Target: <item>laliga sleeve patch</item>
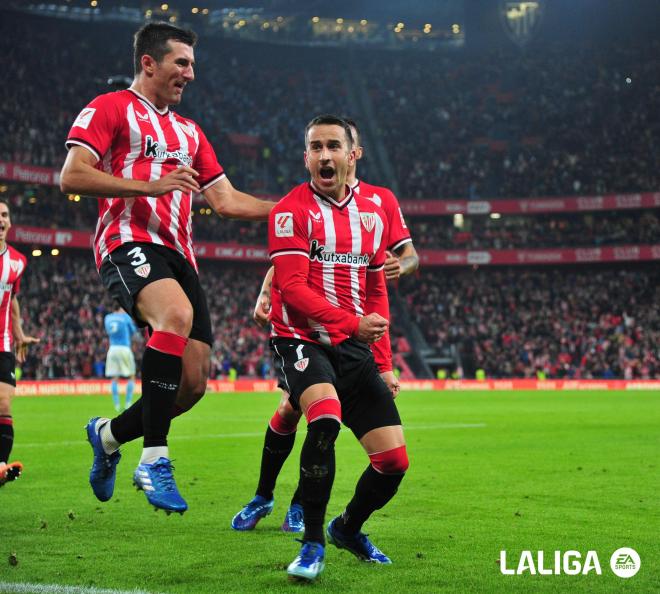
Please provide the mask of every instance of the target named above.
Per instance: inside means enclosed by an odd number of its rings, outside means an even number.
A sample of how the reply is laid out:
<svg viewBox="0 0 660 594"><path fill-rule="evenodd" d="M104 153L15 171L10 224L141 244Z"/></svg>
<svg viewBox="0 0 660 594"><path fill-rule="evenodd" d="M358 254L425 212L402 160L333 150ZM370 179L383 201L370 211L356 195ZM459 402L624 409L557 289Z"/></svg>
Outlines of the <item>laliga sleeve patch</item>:
<svg viewBox="0 0 660 594"><path fill-rule="evenodd" d="M84 108L80 113L76 119L73 125L74 127L78 127L83 129L87 129L96 111L96 108Z"/></svg>
<svg viewBox="0 0 660 594"><path fill-rule="evenodd" d="M293 213L289 212L283 212L275 215L274 219L275 231L275 237L294 237L293 220Z"/></svg>

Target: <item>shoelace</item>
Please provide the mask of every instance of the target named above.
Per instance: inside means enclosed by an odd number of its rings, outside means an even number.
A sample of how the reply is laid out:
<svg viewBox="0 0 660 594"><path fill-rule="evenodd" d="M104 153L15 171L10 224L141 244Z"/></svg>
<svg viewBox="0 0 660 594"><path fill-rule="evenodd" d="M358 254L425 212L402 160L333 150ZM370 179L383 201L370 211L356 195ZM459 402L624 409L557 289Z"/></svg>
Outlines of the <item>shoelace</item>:
<svg viewBox="0 0 660 594"><path fill-rule="evenodd" d="M107 478L112 472L115 462L114 462L116 457L113 452L113 454L104 454L102 459L104 474L104 478Z"/></svg>
<svg viewBox="0 0 660 594"><path fill-rule="evenodd" d="M296 541L301 543L303 546L300 553L301 560L313 561L317 554L318 549L320 545L316 543L306 543L301 539L295 539Z"/></svg>
<svg viewBox="0 0 660 594"><path fill-rule="evenodd" d="M153 471L155 475L155 481L159 489L171 492L177 490L172 472L174 470L174 466L170 463L162 462L153 464Z"/></svg>
<svg viewBox="0 0 660 594"><path fill-rule="evenodd" d="M363 533L359 532L356 536L356 541L360 543L370 555L374 553L381 553L373 544L368 538L368 534Z"/></svg>
<svg viewBox="0 0 660 594"><path fill-rule="evenodd" d="M303 513L301 510L297 509L292 510L290 509L289 511L290 521L297 522L301 522L303 519Z"/></svg>

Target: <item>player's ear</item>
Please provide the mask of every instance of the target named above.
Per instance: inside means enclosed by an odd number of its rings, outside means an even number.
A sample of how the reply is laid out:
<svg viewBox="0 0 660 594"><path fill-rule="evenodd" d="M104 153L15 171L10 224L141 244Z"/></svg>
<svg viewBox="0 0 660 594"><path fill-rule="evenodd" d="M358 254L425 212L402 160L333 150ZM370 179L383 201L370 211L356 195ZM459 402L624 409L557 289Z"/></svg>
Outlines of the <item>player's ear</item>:
<svg viewBox="0 0 660 594"><path fill-rule="evenodd" d="M156 60L151 56L147 54L143 54L140 60L142 68L142 71L149 75L153 74L154 71L157 64Z"/></svg>
<svg viewBox="0 0 660 594"><path fill-rule="evenodd" d="M307 151L305 151L304 154L304 161L305 167L309 172L308 156Z"/></svg>
<svg viewBox="0 0 660 594"><path fill-rule="evenodd" d="M355 148L353 148L349 151L348 158L348 165L351 166L355 163L356 159L356 152Z"/></svg>

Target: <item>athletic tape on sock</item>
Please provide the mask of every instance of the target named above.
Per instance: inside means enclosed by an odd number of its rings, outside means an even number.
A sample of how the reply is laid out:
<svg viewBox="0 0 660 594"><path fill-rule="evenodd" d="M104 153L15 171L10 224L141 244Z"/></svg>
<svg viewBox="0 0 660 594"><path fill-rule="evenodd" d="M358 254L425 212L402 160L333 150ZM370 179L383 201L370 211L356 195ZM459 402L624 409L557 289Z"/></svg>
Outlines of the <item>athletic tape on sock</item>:
<svg viewBox="0 0 660 594"><path fill-rule="evenodd" d="M186 347L188 340L187 338L173 333L162 331L154 331L147 343L147 347L173 356L182 357Z"/></svg>
<svg viewBox="0 0 660 594"><path fill-rule="evenodd" d="M289 435L297 430L297 423L292 424L286 420L276 411L273 416L269 422L269 426L272 431L280 435Z"/></svg>
<svg viewBox="0 0 660 594"><path fill-rule="evenodd" d="M372 467L378 472L382 474L401 474L405 473L409 466L409 462L405 445L399 447L369 455Z"/></svg>
<svg viewBox="0 0 660 594"><path fill-rule="evenodd" d="M307 409L306 416L308 424L316 420L324 418L332 418L341 424L341 405L338 399L334 397L325 397L313 402Z"/></svg>

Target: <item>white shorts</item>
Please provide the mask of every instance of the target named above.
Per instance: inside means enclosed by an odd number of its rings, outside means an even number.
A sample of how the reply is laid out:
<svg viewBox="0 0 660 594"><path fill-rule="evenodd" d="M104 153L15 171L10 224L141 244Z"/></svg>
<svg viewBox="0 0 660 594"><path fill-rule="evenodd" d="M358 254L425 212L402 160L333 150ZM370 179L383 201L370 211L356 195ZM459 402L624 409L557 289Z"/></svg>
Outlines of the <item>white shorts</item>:
<svg viewBox="0 0 660 594"><path fill-rule="evenodd" d="M133 353L130 347L124 346L110 346L107 354L105 372L105 377L130 377L135 375L136 369L135 361Z"/></svg>

